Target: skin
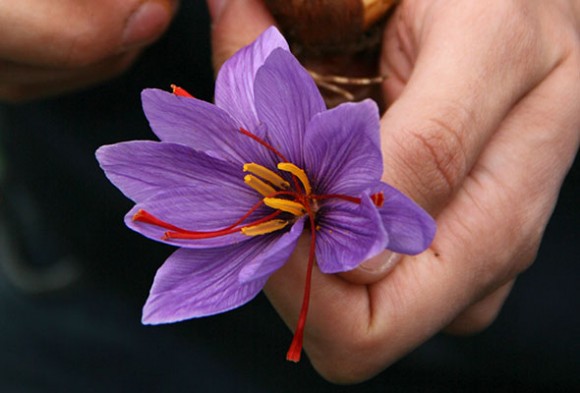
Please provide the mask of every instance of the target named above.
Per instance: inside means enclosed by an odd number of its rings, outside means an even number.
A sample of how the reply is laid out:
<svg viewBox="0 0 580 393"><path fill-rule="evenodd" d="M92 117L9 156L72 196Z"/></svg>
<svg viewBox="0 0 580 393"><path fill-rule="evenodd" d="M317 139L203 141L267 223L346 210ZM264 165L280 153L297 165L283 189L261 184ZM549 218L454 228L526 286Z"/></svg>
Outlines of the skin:
<svg viewBox="0 0 580 393"><path fill-rule="evenodd" d="M533 263L546 225L554 207L563 180L577 152L580 140L580 1L492 0L484 2L403 0L386 26L380 69L389 76L383 86L383 94L390 107L382 117L381 129L385 169L384 180L402 190L436 217L439 229L431 248L418 256L396 257L387 253L342 276L324 275L315 269L304 346L313 365L322 376L334 382L349 383L368 379L440 331L456 334L471 334L486 328L496 317L517 276ZM274 21L258 0L210 1L216 68L238 48L248 43ZM305 237L287 265L269 279L265 292L288 326L294 329L301 305L309 240Z"/></svg>
<svg viewBox="0 0 580 393"><path fill-rule="evenodd" d="M314 269L310 309L305 336L305 349L316 370L330 381L348 383L370 378L441 330L456 334L468 334L482 330L494 320L518 274L528 268L533 261L562 183L580 144L580 0L491 0L484 2L403 0L386 27L381 69L389 75L382 92L390 106L382 119L382 146L385 163L384 180L402 190L437 217L438 233L430 249L416 257L381 255L355 271L340 275L323 275ZM0 101L17 102L58 94L97 83L125 71L145 46L156 40L168 26L176 8L175 0L122 0L82 1L0 0ZM274 21L259 0L207 0L213 20L213 50L216 69L238 49L252 41ZM301 304L309 243L305 237L287 265L270 279L265 292L289 327L294 328ZM154 5L148 17L139 22L132 38L128 32L138 8L148 2Z"/></svg>
<svg viewBox="0 0 580 393"><path fill-rule="evenodd" d="M18 1L0 0L0 79L0 100L7 102L22 102L58 94L92 85L120 74L130 66L144 47L158 39L168 26L177 6L177 0L105 0L101 1L79 0L24 0Z"/></svg>

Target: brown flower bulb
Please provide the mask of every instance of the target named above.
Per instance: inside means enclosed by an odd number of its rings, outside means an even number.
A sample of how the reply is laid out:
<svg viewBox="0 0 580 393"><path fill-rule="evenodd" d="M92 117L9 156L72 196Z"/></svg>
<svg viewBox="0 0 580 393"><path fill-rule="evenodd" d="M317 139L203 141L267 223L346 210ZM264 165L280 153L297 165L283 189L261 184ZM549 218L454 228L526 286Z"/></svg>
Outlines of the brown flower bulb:
<svg viewBox="0 0 580 393"><path fill-rule="evenodd" d="M266 4L276 19L287 38L295 45L299 45L301 50L308 52L322 53L326 54L336 52L342 53L361 50L377 43L374 38L376 27L384 18L391 7L395 4L397 0L265 0Z"/></svg>
<svg viewBox="0 0 580 393"><path fill-rule="evenodd" d="M383 23L397 0L265 0L266 4L274 16L281 30L289 41L293 52L309 70L323 93L329 106L334 106L341 102L358 100L368 97L376 98L378 85L384 77L378 74L377 62L382 34Z"/></svg>

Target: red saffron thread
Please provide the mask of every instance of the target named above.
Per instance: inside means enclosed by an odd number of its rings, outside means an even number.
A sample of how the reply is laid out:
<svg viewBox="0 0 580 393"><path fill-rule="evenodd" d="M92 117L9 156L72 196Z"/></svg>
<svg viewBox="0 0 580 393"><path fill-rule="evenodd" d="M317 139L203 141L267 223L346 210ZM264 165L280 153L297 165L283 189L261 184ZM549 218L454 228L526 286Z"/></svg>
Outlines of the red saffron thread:
<svg viewBox="0 0 580 393"><path fill-rule="evenodd" d="M332 199L334 198L343 200L354 203L359 204L361 203L361 198L340 194L328 194L314 195L314 194L309 197L316 200ZM371 195L370 198L373 203L379 208L383 206L385 200L383 192L379 192Z"/></svg>
<svg viewBox="0 0 580 393"><path fill-rule="evenodd" d="M340 199L357 204L361 204L361 199L356 197L352 197L347 195L337 194L322 194L320 195L311 195L311 198L317 200L331 199L335 198L336 199Z"/></svg>
<svg viewBox="0 0 580 393"><path fill-rule="evenodd" d="M171 88L174 95L189 98L196 98L184 89L174 84L171 84Z"/></svg>
<svg viewBox="0 0 580 393"><path fill-rule="evenodd" d="M286 359L296 363L300 361L302 351L304 330L309 307L311 287L312 274L315 256L316 228L314 215L309 205L307 205L307 209L309 217L311 229L311 239L307 269L305 280L305 285L302 305L293 339L286 356Z"/></svg>
<svg viewBox="0 0 580 393"><path fill-rule="evenodd" d="M180 232L186 232L186 230L173 225L159 219L143 209L140 209L133 215L132 220L137 221L149 224L163 228L173 231Z"/></svg>
<svg viewBox="0 0 580 393"><path fill-rule="evenodd" d="M240 226L231 228L231 227L216 231L200 232L187 231L185 232L166 232L162 240L173 239L187 239L192 240L205 239L223 236L241 231L242 228L251 226L258 225L271 220L278 216L283 212L278 210L274 212L253 222Z"/></svg>
<svg viewBox="0 0 580 393"><path fill-rule="evenodd" d="M380 208L381 207L384 205L385 197L384 199L384 194L381 190L381 192L377 193L371 195L371 199L376 206Z"/></svg>
<svg viewBox="0 0 580 393"><path fill-rule="evenodd" d="M280 158L281 158L283 162L289 162L286 157L270 144L261 138L249 131L243 128L240 128L240 132L254 140L271 151Z"/></svg>

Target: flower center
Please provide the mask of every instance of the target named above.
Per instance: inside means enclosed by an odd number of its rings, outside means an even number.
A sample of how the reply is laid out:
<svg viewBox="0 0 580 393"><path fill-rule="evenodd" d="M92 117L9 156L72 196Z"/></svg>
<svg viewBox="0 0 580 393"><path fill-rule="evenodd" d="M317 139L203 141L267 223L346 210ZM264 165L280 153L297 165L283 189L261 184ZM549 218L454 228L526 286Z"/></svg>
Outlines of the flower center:
<svg viewBox="0 0 580 393"><path fill-rule="evenodd" d="M265 205L275 210L282 212L291 214L291 217L300 217L307 214L308 210L305 204L308 204L312 189L308 178L304 170L289 162L282 162L277 165L278 170L290 173L297 189L292 190L289 182L273 171L263 166L253 163L246 163L243 168L245 172L250 172L244 178L245 183L264 197L262 200ZM261 233L253 230L251 235L257 235L270 232L271 231ZM242 233L249 234L246 228L242 228ZM268 227L265 222L262 226L266 231Z"/></svg>

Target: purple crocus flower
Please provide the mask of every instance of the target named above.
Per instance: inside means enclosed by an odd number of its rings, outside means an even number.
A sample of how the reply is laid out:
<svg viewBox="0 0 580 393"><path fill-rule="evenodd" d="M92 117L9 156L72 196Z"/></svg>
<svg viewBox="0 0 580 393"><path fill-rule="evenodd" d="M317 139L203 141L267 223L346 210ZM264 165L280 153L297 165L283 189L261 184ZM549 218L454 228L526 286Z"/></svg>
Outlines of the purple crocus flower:
<svg viewBox="0 0 580 393"><path fill-rule="evenodd" d="M158 270L143 312L143 324L155 324L172 322L219 313L244 305L259 293L270 276L286 262L304 231L308 232L311 240L306 287L299 323L287 358L296 361L300 358L303 330L307 312L312 267L315 262L324 274L349 271L385 249L404 254L417 254L429 247L435 232L435 223L427 213L399 191L380 181L383 170L379 139L379 112L372 100L344 104L328 111L311 77L290 52L284 37L273 27L265 31L255 42L241 50L222 66L216 82L215 105L194 98L178 88L171 93L149 88L142 93L143 108L153 130L160 141L133 141L104 146L97 151L97 157L108 178L137 205L126 215L126 225L147 237L179 247Z"/></svg>

